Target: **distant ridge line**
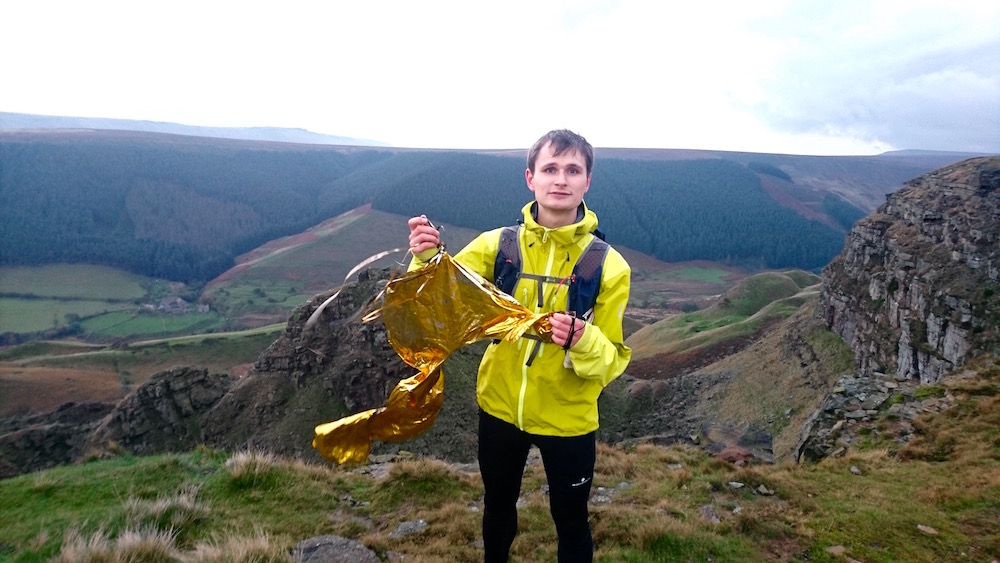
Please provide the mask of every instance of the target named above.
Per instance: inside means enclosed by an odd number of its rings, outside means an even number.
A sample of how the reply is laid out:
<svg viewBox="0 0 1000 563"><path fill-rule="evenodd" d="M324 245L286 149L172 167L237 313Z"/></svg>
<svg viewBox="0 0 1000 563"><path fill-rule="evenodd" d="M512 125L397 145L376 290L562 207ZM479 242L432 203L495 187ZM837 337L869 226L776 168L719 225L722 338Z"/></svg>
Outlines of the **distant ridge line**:
<svg viewBox="0 0 1000 563"><path fill-rule="evenodd" d="M110 118L55 116L0 112L0 131L26 130L67 129L120 130L257 141L266 141L308 144L389 147L387 143L371 140L315 133L301 128L259 127L216 127L196 126L164 122Z"/></svg>

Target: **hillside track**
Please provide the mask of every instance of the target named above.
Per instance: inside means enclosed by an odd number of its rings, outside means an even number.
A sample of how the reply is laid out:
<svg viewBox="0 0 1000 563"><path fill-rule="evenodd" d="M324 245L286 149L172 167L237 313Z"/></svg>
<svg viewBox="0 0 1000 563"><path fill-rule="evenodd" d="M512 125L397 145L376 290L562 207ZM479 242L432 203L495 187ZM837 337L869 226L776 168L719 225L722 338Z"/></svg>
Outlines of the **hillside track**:
<svg viewBox="0 0 1000 563"><path fill-rule="evenodd" d="M301 233L273 240L251 251L236 257L236 265L209 282L206 287L216 286L226 281L233 279L254 266L280 254L317 240L331 236L350 224L371 212L373 207L369 204L360 207L327 220Z"/></svg>

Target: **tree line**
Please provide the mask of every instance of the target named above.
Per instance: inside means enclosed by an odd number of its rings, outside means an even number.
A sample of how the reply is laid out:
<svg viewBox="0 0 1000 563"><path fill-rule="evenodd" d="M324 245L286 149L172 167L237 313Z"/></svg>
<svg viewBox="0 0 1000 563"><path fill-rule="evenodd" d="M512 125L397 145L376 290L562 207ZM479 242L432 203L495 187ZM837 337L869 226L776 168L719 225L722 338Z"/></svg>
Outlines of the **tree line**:
<svg viewBox="0 0 1000 563"><path fill-rule="evenodd" d="M745 166L725 160L656 161L606 159L596 163L591 186L585 200L598 215L601 228L610 242L626 246L666 261L711 260L757 268L800 268L809 270L823 267L843 246L846 231L804 218L781 206L763 191L758 175ZM425 165L404 180L386 185L374 198L374 207L397 214L432 213L442 222L483 230L514 223L520 218L520 207L532 197L523 180L524 163L518 159L469 154L452 154Z"/></svg>

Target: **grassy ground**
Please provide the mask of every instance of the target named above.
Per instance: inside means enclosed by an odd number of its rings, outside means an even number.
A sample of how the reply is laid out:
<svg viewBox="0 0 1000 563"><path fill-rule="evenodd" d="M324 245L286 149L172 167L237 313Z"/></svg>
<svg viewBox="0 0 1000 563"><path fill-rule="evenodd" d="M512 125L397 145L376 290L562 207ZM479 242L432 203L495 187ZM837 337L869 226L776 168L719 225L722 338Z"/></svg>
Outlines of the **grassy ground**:
<svg viewBox="0 0 1000 563"><path fill-rule="evenodd" d="M939 414L927 414L916 420L917 435L909 444L887 448L852 448L846 455L807 465L782 464L736 467L692 448L642 445L627 449L600 444L590 514L598 561L847 561L885 562L992 561L1000 556L1000 389L1000 369L987 362L932 389L955 397L954 407ZM329 533L359 540L385 560L430 561L480 561L482 486L477 473L431 459L405 459L357 468L309 465L259 452L228 453L198 447L194 452L146 457L120 455L0 481L0 561L283 561L295 542ZM530 462L523 481L518 537L513 546L513 561L555 561L556 535L549 515L542 464ZM401 524L423 521L427 528L411 536L394 533Z"/></svg>
<svg viewBox="0 0 1000 563"><path fill-rule="evenodd" d="M818 320L818 299L812 298L779 325L775 325L750 346L734 354L729 354L704 369L701 373L726 373L730 375L725 384L701 390L703 399L696 411L704 418L738 425L753 423L770 431L773 439L772 450L777 459L793 459L800 437L800 433L808 418L820 407L826 392L839 377L854 370L854 354L843 341ZM711 401L703 398L710 394Z"/></svg>
<svg viewBox="0 0 1000 563"><path fill-rule="evenodd" d="M711 267L700 267L688 265L674 271L664 272L655 277L662 279L672 279L698 281L719 285L727 285L727 277L731 276L731 272L719 268Z"/></svg>
<svg viewBox="0 0 1000 563"><path fill-rule="evenodd" d="M36 267L18 267L4 268L0 273L0 294L12 294L100 300L112 299L127 300L139 298L147 294L148 279L108 267L82 264L56 264Z"/></svg>
<svg viewBox="0 0 1000 563"><path fill-rule="evenodd" d="M1000 555L1000 534L995 524L1000 513L1000 377L954 387L958 406L945 413L920 419L923 430L918 441L895 455L886 450L857 451L813 465L735 467L691 448L642 446L627 450L600 445L591 514L598 561L845 561L845 556L862 561L990 561ZM254 452L225 453L201 448L191 453L148 457L120 456L0 481L0 558L9 561L63 561L130 560L157 561L193 560L280 561L296 542L316 535L333 534L359 540L385 559L402 556L409 561L479 561L482 487L478 475L429 459L399 461L381 469L311 466ZM535 463L525 472L518 537L513 547L513 561L555 561L555 535L547 505L542 467ZM426 521L426 530L406 537L393 533L401 523ZM949 452L942 461L929 461L926 453L945 443Z"/></svg>

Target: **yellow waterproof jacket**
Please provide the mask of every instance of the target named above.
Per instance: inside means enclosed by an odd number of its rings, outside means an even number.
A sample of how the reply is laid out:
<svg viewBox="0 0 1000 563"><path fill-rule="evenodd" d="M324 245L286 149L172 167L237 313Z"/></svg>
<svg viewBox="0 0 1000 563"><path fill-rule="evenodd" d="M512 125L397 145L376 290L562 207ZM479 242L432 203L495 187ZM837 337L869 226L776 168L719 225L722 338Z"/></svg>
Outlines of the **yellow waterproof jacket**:
<svg viewBox="0 0 1000 563"><path fill-rule="evenodd" d="M632 353L624 343L622 322L630 288L630 266L614 248L609 248L602 269L600 290L592 319L578 343L568 352L553 343L542 343L525 338L512 342L501 341L490 344L480 365L477 384L477 398L480 407L486 412L532 434L554 436L579 436L598 429L598 398L603 388L625 371ZM525 224L518 230L523 272L563 279L571 275L575 264L590 242L598 224L597 215L581 204L582 217L574 224L554 229L539 226L533 215L534 201L522 208ZM456 260L490 281L494 280L494 262L499 249L501 228L480 235L455 256ZM543 307L538 307L537 282L521 279L512 294L522 305L535 312L566 311L569 284L543 283ZM425 262L416 256L409 269L421 267ZM536 344L539 350L529 366L527 360ZM421 254L427 260L434 254L434 250Z"/></svg>

